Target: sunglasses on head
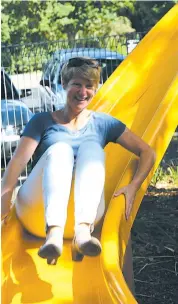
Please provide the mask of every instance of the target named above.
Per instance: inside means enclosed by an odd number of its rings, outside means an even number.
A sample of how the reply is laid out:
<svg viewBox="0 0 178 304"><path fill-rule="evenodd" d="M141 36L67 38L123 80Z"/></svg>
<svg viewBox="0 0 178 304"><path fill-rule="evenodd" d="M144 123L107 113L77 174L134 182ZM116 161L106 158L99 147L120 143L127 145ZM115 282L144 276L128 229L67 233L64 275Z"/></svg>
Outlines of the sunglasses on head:
<svg viewBox="0 0 178 304"><path fill-rule="evenodd" d="M72 58L68 60L68 67L79 67L85 64L93 68L98 68L99 66L99 62L95 61L96 62L92 62L92 60L86 58L78 57L74 57L76 58Z"/></svg>

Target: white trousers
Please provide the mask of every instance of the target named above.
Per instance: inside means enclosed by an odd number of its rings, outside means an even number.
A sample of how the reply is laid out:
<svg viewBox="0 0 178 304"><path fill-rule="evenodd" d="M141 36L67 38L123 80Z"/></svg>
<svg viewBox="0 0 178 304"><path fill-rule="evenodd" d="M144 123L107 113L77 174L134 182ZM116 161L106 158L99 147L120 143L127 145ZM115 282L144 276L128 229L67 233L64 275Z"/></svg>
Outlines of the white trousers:
<svg viewBox="0 0 178 304"><path fill-rule="evenodd" d="M29 205L29 216L30 214L30 204L34 204L41 196L44 203L45 209L45 219L47 227L50 226L59 226L64 227L66 222L67 212L67 207L69 199L72 181L74 178L74 191L75 213L75 226L82 223L94 224L95 220L99 220L102 216L104 212L104 204L103 193L105 178L105 154L101 146L95 142L89 141L91 142L85 142L80 145L77 155L75 168L74 165L74 155L73 150L70 145L60 142L53 145L45 152L31 172L27 179L21 187L18 193L17 200L23 204Z"/></svg>

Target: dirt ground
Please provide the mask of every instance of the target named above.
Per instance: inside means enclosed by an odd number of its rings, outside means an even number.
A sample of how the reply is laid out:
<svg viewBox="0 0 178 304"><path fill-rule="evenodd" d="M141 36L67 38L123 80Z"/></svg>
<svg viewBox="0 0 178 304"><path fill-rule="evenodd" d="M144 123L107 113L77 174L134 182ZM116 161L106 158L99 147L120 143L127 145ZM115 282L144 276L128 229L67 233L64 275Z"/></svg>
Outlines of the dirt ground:
<svg viewBox="0 0 178 304"><path fill-rule="evenodd" d="M134 268L135 290L137 300L139 304L178 304L178 189L167 190L161 189L150 189L149 193L145 197L142 203L133 227L132 232L133 258Z"/></svg>
<svg viewBox="0 0 178 304"><path fill-rule="evenodd" d="M133 226L132 231L133 265L134 264L135 295L139 304L178 304L178 188L166 189L157 189L153 187L149 187L148 191L144 198ZM178 144L172 143L173 147L170 146L164 158L167 161L177 157Z"/></svg>

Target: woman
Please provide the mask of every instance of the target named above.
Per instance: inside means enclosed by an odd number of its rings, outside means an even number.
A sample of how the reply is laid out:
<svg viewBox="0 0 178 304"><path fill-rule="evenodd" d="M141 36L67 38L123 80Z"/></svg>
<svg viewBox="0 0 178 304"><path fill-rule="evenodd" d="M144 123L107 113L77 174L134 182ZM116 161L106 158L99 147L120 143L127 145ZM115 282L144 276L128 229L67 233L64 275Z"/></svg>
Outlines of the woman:
<svg viewBox="0 0 178 304"><path fill-rule="evenodd" d="M92 59L83 57L71 58L62 68L62 84L67 96L66 106L58 111L36 114L29 122L24 131L18 147L15 152L4 175L2 189L2 216L5 217L9 213L12 193L20 174L34 153L34 168L18 193L18 200L30 204L28 198L30 193L31 201L35 202L36 192L41 191L45 207L46 234L46 240L44 244L39 250L39 256L46 259L48 263L55 263L56 259L61 255L63 243L63 235L72 180L74 175L75 181L74 195L75 205L75 234L72 246L72 254L73 260L82 260L84 255L93 256L99 255L101 251L101 243L96 239L91 234L104 187L105 175L104 148L108 142L116 142L140 157L137 171L131 183L114 194L118 197L122 192L126 198L126 219L128 219L136 193L153 166L155 158L155 153L147 144L134 134L120 121L107 114L89 111L87 107L95 94L100 80L100 68L98 62Z"/></svg>

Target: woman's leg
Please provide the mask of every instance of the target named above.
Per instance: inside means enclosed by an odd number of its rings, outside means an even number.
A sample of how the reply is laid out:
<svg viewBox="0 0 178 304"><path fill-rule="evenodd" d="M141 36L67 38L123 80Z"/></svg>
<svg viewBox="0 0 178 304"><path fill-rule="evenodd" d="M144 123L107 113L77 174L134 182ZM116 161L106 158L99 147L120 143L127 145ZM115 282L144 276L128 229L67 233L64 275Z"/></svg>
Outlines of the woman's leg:
<svg viewBox="0 0 178 304"><path fill-rule="evenodd" d="M74 157L72 148L68 144L62 143L57 143L56 148L49 152L46 158L46 164L43 170L42 184L42 188L45 206L45 210L46 222L47 226L59 226L64 228L66 222L67 212L67 207L70 194L72 178L74 162Z"/></svg>
<svg viewBox="0 0 178 304"><path fill-rule="evenodd" d="M103 193L105 178L105 156L104 152L102 148L98 143L92 142L84 142L80 147L78 151L76 163L75 180L74 194L75 202L75 234L76 242L81 249L83 247L84 254L89 255L96 255L100 253L101 247L98 240L92 238L90 233L92 232L97 213L98 208L100 204L101 198Z"/></svg>
<svg viewBox="0 0 178 304"><path fill-rule="evenodd" d="M103 192L105 179L105 155L104 151L101 146L97 143L93 142L84 142L80 147L78 151L76 163L75 180L74 196L75 202L75 227L82 223L86 223L93 226L94 222L96 218L98 207L100 203Z"/></svg>
<svg viewBox="0 0 178 304"><path fill-rule="evenodd" d="M62 243L63 232L67 214L67 206L69 198L71 186L74 161L73 151L71 147L64 143L57 143L50 147L44 154L38 162L19 191L17 199L17 214L23 223L23 217L27 218L25 214L31 214L32 217L39 213L39 210L43 212L42 206L44 201L46 226L48 227L48 232L55 227L60 227L61 231L61 238L59 235L59 243ZM47 236L47 243L54 241L59 233L59 229L55 231L53 230L53 240ZM29 226L24 223L26 228ZM40 256L43 256L43 250ZM33 222L32 218L29 219L34 223Z"/></svg>

